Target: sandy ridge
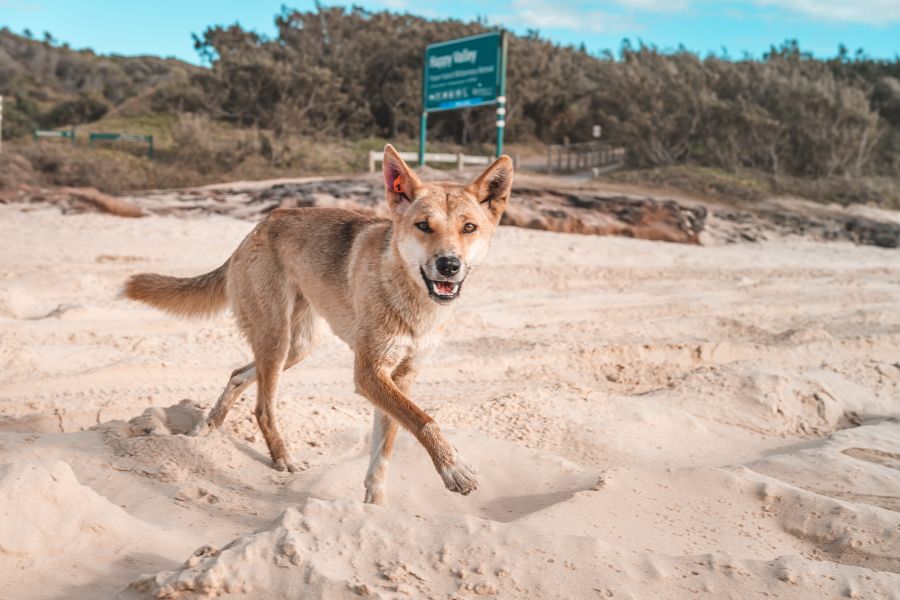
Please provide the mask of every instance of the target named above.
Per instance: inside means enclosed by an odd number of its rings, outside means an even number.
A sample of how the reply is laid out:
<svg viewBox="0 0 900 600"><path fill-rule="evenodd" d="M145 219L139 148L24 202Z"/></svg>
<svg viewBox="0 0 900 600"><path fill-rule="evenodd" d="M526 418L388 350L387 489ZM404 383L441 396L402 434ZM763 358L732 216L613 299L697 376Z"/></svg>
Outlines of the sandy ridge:
<svg viewBox="0 0 900 600"><path fill-rule="evenodd" d="M136 220L0 208L0 351L0 577L8 583L0 598L221 597L302 597L697 598L900 598L900 314L900 271L894 250L797 240L704 247L502 228L487 264L464 296L455 326L413 390L485 476L477 494L464 498L447 494L427 459L409 436L401 436L388 484L391 505L382 509L361 504L371 409L352 392L350 352L330 336L315 354L285 377L278 414L302 473L290 477L271 470L252 418L252 392L239 402L223 431L202 440L184 435L215 399L231 369L246 361L246 350L227 317L198 322L177 321L115 298L124 275L144 268L188 275L217 265L252 224L231 218L181 219L154 216Z"/></svg>

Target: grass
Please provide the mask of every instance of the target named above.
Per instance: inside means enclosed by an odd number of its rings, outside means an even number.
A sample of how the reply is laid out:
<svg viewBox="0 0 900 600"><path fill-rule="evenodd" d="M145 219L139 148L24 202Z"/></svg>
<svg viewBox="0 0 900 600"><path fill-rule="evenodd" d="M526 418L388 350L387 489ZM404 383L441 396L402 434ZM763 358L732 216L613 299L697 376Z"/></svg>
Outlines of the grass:
<svg viewBox="0 0 900 600"><path fill-rule="evenodd" d="M179 116L171 113L152 113L138 116L110 116L90 124L80 126L79 130L84 133L79 133L80 142L87 144L87 136L89 132L118 133L140 135L152 135L155 149L164 150L170 149L173 145L174 141L173 131L179 121ZM98 142L98 144L111 144L110 142Z"/></svg>
<svg viewBox="0 0 900 600"><path fill-rule="evenodd" d="M277 136L273 131L238 127L199 115L162 113L113 114L92 124L81 126L77 147L64 140L32 141L29 135L4 142L4 151L0 158L0 189L22 183L34 185L71 185L95 187L111 193L153 188L183 187L223 181L356 173L367 170L369 151L380 151L389 140L378 136L351 140L320 140L299 136ZM756 171L728 171L691 164L659 168L617 171L598 180L674 189L736 203L753 202L772 195L788 195L844 204L867 203L900 210L900 177L880 177L809 179L778 176ZM100 142L87 147L88 131L154 135L154 160L147 159L143 144ZM428 151L493 155L492 144L462 146L440 142L429 142ZM531 144L512 144L504 150L521 156L541 154L542 146ZM419 145L417 139L398 139L389 141L401 150L414 151ZM435 164L430 166L443 169L455 169L455 164Z"/></svg>
<svg viewBox="0 0 900 600"><path fill-rule="evenodd" d="M734 172L695 165L679 165L668 167L617 171L604 176L599 180L638 185L648 185L674 189L688 193L704 195L728 202L742 203L756 201L773 196L794 196L822 202L833 202L845 205L861 203L872 204L886 208L900 209L900 178L870 176L856 177L803 178L780 175L776 180L769 172L742 170Z"/></svg>

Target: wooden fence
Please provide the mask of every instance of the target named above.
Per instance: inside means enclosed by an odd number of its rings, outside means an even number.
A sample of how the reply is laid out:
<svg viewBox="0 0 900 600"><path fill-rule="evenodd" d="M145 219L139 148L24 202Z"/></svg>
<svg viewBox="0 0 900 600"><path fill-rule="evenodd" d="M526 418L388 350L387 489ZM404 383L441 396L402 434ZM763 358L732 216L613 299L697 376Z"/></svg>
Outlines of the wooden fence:
<svg viewBox="0 0 900 600"><path fill-rule="evenodd" d="M425 158L426 164L430 162L456 163L458 170L462 170L468 165L488 165L492 162L492 157L484 156L468 155L461 153L426 153ZM370 151L368 159L369 171L376 172L376 164L383 161L383 152L379 151ZM398 152L403 160L415 164L418 160L418 153L414 152Z"/></svg>
<svg viewBox="0 0 900 600"><path fill-rule="evenodd" d="M596 170L611 170L625 164L625 149L620 147L614 147L608 144L599 142L580 143L548 146L547 155L547 173L570 173Z"/></svg>

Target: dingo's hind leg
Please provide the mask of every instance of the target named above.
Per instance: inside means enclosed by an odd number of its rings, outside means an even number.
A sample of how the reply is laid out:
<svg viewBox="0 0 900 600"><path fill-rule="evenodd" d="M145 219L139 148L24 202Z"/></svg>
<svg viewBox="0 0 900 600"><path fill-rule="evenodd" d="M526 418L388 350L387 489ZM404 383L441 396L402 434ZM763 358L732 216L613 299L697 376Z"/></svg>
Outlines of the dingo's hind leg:
<svg viewBox="0 0 900 600"><path fill-rule="evenodd" d="M255 412L258 424L270 452L275 468L279 470L296 471L290 459L286 445L277 425L273 409L276 396L278 383L280 374L285 364L289 344L286 335L281 339L271 339L265 344L265 349L256 352L257 388L257 401Z"/></svg>
<svg viewBox="0 0 900 600"><path fill-rule="evenodd" d="M291 461L284 439L278 428L273 410L280 374L309 355L319 339L318 318L308 303L300 294L296 294L291 307L289 319L282 323L273 318L266 320L267 327L257 329L253 345L256 366L257 386L257 402L255 413L258 424L268 447L276 469L294 472L296 468Z"/></svg>
<svg viewBox="0 0 900 600"><path fill-rule="evenodd" d="M206 435L211 431L218 428L223 424L227 414L241 394L256 380L256 372L255 363L252 362L234 371L219 398L215 406L204 421L200 423L194 431L194 435Z"/></svg>
<svg viewBox="0 0 900 600"><path fill-rule="evenodd" d="M319 319L304 298L298 294L295 299L290 320L290 346L287 357L282 370L286 370L297 364L310 354L320 339ZM194 431L194 435L205 435L214 429L221 427L228 413L238 399L248 387L257 381L257 371L256 362L251 362L233 372L226 386L208 417Z"/></svg>

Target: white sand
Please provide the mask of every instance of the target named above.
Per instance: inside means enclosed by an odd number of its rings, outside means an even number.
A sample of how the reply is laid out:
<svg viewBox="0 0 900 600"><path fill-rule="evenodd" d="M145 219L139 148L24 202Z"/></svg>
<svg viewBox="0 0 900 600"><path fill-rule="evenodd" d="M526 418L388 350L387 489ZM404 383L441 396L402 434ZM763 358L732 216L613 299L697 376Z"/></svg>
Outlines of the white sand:
<svg viewBox="0 0 900 600"><path fill-rule="evenodd" d="M372 409L353 392L350 351L331 336L314 355L284 376L277 415L302 472L292 476L273 471L252 416L253 391L237 404L221 432L202 439L183 436L215 400L232 369L249 361L248 350L226 315L209 321L181 321L114 297L125 276L142 269L193 276L219 265L253 224L222 217L123 219L100 215L61 216L56 209L0 207L0 598L333 598L786 598L900 598L900 253L871 247L797 241L703 247L503 228L478 278L467 286L455 323L412 392L481 473L480 489L468 498L450 494L412 437L402 433L390 468L387 508L361 504Z"/></svg>

